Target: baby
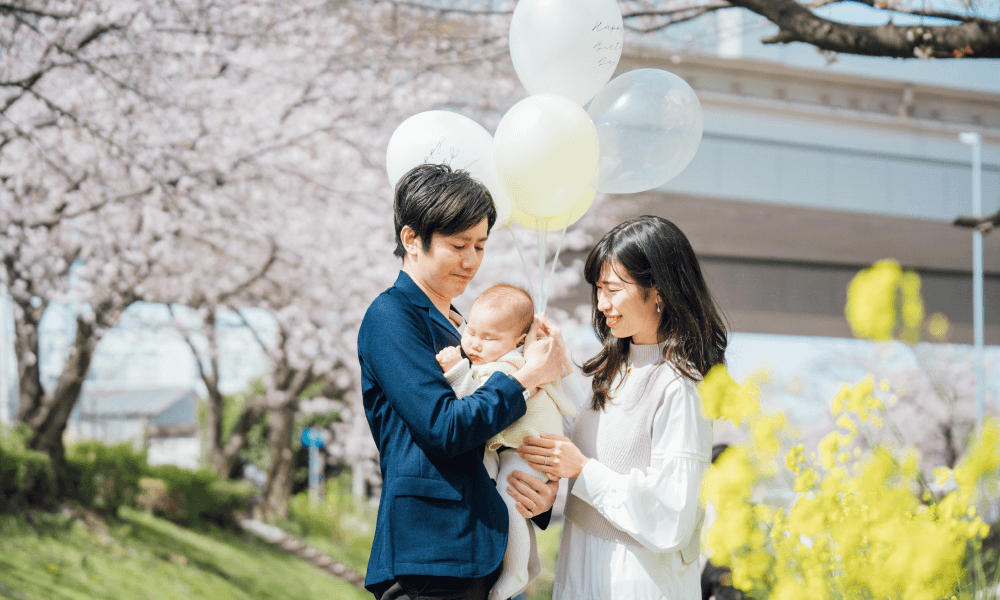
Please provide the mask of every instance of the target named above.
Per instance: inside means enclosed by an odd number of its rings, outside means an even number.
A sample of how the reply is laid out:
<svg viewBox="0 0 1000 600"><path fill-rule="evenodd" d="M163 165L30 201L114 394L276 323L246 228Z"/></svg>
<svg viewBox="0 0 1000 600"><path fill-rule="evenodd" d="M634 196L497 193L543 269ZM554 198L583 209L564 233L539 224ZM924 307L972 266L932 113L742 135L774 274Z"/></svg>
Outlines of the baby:
<svg viewBox="0 0 1000 600"><path fill-rule="evenodd" d="M461 347L444 348L437 356L446 378L460 398L471 394L495 372L513 373L525 363L518 347L525 342L534 318L534 306L530 295L522 289L508 284L498 284L488 289L474 301L462 336ZM503 600L519 594L537 574L539 570L534 531L530 523L515 508L515 501L505 492L507 476L516 469L545 480L548 476L535 470L514 451L494 452L503 448L517 448L525 436L538 436L542 433L563 433L562 415L573 416L576 407L565 398L557 383L545 386L528 400L526 414L488 441L484 462L497 483L497 488L507 507L509 519L508 543L500 576L490 592L490 600Z"/></svg>

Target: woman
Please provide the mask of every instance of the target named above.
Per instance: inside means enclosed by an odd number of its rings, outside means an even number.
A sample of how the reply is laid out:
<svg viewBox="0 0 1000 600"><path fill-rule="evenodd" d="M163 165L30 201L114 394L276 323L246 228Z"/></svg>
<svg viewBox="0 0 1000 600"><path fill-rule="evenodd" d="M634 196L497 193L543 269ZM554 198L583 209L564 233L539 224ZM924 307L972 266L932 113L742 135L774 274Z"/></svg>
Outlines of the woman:
<svg viewBox="0 0 1000 600"><path fill-rule="evenodd" d="M697 384L712 366L723 363L727 339L726 328L705 283L689 241L673 223L659 217L645 216L626 221L608 232L591 251L585 265L585 278L593 287L593 326L604 347L582 367L592 378L592 405L581 413L572 429L572 440L552 434L526 440L519 450L525 459L550 476L572 478L566 508L553 599L581 600L699 599L700 482L711 458L712 428L702 413Z"/></svg>

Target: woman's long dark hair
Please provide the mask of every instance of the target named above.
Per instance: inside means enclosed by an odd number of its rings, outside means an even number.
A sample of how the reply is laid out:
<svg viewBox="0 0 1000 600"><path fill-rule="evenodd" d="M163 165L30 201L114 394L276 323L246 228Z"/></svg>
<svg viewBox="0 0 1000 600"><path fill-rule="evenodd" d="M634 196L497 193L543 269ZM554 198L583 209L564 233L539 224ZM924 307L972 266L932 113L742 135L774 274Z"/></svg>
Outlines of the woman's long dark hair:
<svg viewBox="0 0 1000 600"><path fill-rule="evenodd" d="M592 376L593 409L603 410L616 375L623 374L627 363L630 339L615 339L598 307L597 283L604 265L615 263L621 267L617 275L638 285L648 294L655 289L663 300L657 338L665 341L663 355L683 376L699 382L712 366L723 363L727 340L727 327L707 287L695 254L688 239L672 222L657 216L641 216L623 222L607 233L588 254L584 270L586 280L592 287L592 325L603 347L597 354L583 364L583 373Z"/></svg>

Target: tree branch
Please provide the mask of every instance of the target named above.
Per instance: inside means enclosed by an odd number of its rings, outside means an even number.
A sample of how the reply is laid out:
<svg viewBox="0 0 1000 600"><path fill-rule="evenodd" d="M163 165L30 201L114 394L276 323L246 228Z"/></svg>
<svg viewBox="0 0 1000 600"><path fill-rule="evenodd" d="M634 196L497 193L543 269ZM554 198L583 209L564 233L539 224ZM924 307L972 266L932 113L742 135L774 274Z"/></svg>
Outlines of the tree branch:
<svg viewBox="0 0 1000 600"><path fill-rule="evenodd" d="M257 344L273 363L277 364L278 358L275 354L273 354L268 345L262 338L259 333L242 312L242 309L231 308L239 318L243 324L249 331Z"/></svg>
<svg viewBox="0 0 1000 600"><path fill-rule="evenodd" d="M53 12L21 6L16 6L9 3L0 3L0 14L19 14L28 15L36 17L44 17L56 19L66 19L75 16L73 13L65 12Z"/></svg>
<svg viewBox="0 0 1000 600"><path fill-rule="evenodd" d="M217 373L209 373L205 367L204 363L205 359L199 351L190 333L189 328L182 324L174 310L173 305L167 303L167 308L175 327L188 347L195 359L196 365L200 378L209 390L210 394L217 389L218 377Z"/></svg>
<svg viewBox="0 0 1000 600"><path fill-rule="evenodd" d="M447 7L413 1L395 0L392 3L397 6L441 13L460 14L474 16L488 16L511 15L513 11L509 10L469 9L454 7Z"/></svg>
<svg viewBox="0 0 1000 600"><path fill-rule="evenodd" d="M218 300L221 303L225 303L231 298L241 293L258 281L264 278L277 259L278 247L274 240L270 238L270 251L266 260L262 263L257 271L245 280L230 290L219 295Z"/></svg>
<svg viewBox="0 0 1000 600"><path fill-rule="evenodd" d="M977 18L955 25L941 26L918 26L900 25L862 26L842 23L819 17L807 8L793 0L729 0L734 5L742 7L765 17L780 28L778 35L762 40L765 44L778 43L804 42L825 50L841 53L902 58L1000 58L1000 22Z"/></svg>
<svg viewBox="0 0 1000 600"><path fill-rule="evenodd" d="M975 20L974 16L966 14L956 13L948 11L941 11L917 9L909 7L897 2L890 3L885 0L847 0L849 1L869 6L876 9L918 16L965 22Z"/></svg>
<svg viewBox="0 0 1000 600"><path fill-rule="evenodd" d="M626 28L639 33L650 33L661 30L676 24L696 19L708 13L718 10L733 7L730 3L722 0L713 3L697 6L690 6L668 9L651 9L628 12L622 15ZM632 25L626 21L631 20L648 19L652 17L667 17L653 25L642 26Z"/></svg>

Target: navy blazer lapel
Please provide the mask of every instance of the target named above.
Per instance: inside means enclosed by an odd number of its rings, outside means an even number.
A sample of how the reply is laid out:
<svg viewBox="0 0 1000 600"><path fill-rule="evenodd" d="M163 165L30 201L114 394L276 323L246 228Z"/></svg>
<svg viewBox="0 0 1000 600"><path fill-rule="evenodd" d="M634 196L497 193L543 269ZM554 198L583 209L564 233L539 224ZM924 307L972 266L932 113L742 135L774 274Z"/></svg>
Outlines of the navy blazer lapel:
<svg viewBox="0 0 1000 600"><path fill-rule="evenodd" d="M394 286L402 292L412 304L423 308L428 311L431 319L436 324L444 329L452 340L460 340L460 334L456 326L447 319L431 302L424 292L420 289L406 272L400 271ZM452 305L451 310L458 312Z"/></svg>

